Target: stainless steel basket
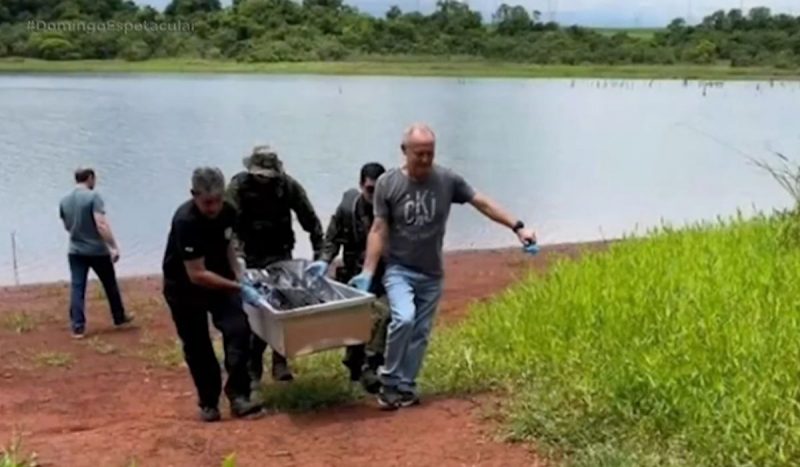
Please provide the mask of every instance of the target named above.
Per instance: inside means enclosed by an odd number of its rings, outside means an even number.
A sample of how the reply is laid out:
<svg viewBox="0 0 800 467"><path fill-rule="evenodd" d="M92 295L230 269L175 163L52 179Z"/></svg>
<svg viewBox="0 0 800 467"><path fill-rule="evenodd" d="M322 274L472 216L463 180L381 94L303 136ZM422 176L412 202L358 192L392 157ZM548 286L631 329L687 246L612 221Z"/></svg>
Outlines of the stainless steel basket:
<svg viewBox="0 0 800 467"><path fill-rule="evenodd" d="M287 310L276 310L263 298L257 307L246 303L244 306L251 328L255 334L268 343L270 347L285 357L301 356L335 348L366 343L370 339L373 321L373 307L376 300L374 294L366 293L328 278L324 279L346 298L339 300Z"/></svg>

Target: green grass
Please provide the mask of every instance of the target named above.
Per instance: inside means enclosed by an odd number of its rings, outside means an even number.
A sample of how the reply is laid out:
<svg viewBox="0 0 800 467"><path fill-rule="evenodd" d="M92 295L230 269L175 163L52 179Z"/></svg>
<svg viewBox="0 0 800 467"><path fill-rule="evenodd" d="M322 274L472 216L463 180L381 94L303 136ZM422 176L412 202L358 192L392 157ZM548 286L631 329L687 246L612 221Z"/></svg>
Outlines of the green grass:
<svg viewBox="0 0 800 467"><path fill-rule="evenodd" d="M0 327L6 330L20 334L26 333L34 330L40 320L29 312L23 311L19 312L11 312L3 315L0 319Z"/></svg>
<svg viewBox="0 0 800 467"><path fill-rule="evenodd" d="M628 238L601 252L589 253L578 261L563 259L546 275L523 280L489 303L477 305L466 321L454 327L437 329L421 380L425 394L459 395L489 391L506 397L501 415L507 440L534 442L540 452L565 465L589 467L791 465L800 462L800 234L781 217L760 216L749 220L738 218L676 229L667 226L640 238ZM291 385L267 384L263 393L268 408L275 411L308 411L358 401L364 394L349 384L337 351L294 360L296 379ZM794 233L795 240L787 242L787 233Z"/></svg>
<svg viewBox="0 0 800 467"><path fill-rule="evenodd" d="M568 464L587 466L626 466L671 465L704 466L753 465L787 466L800 464L800 248L785 240L785 220L763 216L746 221L740 218L676 230L665 226L646 238L629 239L579 261L562 261L543 279L522 281L492 302L478 306L463 325L443 331L434 339L424 374L428 389L445 393L493 390L507 395L506 419L511 439L534 441L557 459L564 456Z"/></svg>
<svg viewBox="0 0 800 467"><path fill-rule="evenodd" d="M37 455L35 453L31 454L27 454L23 453L21 438L15 434L10 443L6 446L0 447L0 467L38 467Z"/></svg>
<svg viewBox="0 0 800 467"><path fill-rule="evenodd" d="M725 65L583 65L576 66L560 65L537 65L491 61L458 57L451 60L432 57L372 57L359 61L282 63L245 63L192 59L164 59L133 62L118 60L49 61L15 58L0 59L0 73L240 73L289 74L417 76L536 78L603 78L736 80L741 79L800 79L800 71L779 69L768 67L736 68Z"/></svg>
<svg viewBox="0 0 800 467"><path fill-rule="evenodd" d="M102 355L107 355L114 354L118 353L118 349L112 344L96 336L87 340L86 344L93 349L98 353Z"/></svg>
<svg viewBox="0 0 800 467"><path fill-rule="evenodd" d="M43 352L36 355L35 358L36 363L40 366L47 367L59 367L57 368L69 367L74 362L74 358L71 354L64 352Z"/></svg>
<svg viewBox="0 0 800 467"><path fill-rule="evenodd" d="M222 460L221 466L224 467L235 467L238 465L236 460L237 458L235 453L232 453L228 455Z"/></svg>
<svg viewBox="0 0 800 467"><path fill-rule="evenodd" d="M237 467L238 463L237 462L237 457L235 453L230 453L221 460L220 467ZM126 465L126 467L140 467L140 465L136 459L131 459ZM1 463L0 467L5 467ZM30 467L35 467L34 465Z"/></svg>
<svg viewBox="0 0 800 467"><path fill-rule="evenodd" d="M161 340L157 340L145 329L142 333L138 348L135 350L134 355L146 361L150 364L157 367L168 369L178 368L185 365L181 342L178 338L173 338L166 341Z"/></svg>
<svg viewBox="0 0 800 467"><path fill-rule="evenodd" d="M347 369L340 362L342 357L341 352L332 351L295 359L291 364L295 375L295 380L289 384L272 383L266 384L262 389L262 395L265 406L269 411L292 412L299 412L312 411L353 402L363 396L360 387L354 387L349 381ZM269 375L269 368L265 368L265 375Z"/></svg>

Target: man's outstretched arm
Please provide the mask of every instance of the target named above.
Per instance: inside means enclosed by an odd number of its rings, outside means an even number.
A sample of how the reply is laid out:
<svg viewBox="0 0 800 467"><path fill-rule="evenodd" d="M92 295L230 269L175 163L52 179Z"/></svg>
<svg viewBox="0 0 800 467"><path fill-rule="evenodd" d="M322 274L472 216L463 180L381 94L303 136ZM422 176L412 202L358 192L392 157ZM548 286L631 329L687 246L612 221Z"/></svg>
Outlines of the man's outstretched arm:
<svg viewBox="0 0 800 467"><path fill-rule="evenodd" d="M510 229L514 229L518 222L518 218L514 217L495 201L484 194L476 192L470 202L475 208L485 216L497 223L505 226ZM535 234L531 229L525 228L519 228L515 232L523 244L536 243L536 238Z"/></svg>

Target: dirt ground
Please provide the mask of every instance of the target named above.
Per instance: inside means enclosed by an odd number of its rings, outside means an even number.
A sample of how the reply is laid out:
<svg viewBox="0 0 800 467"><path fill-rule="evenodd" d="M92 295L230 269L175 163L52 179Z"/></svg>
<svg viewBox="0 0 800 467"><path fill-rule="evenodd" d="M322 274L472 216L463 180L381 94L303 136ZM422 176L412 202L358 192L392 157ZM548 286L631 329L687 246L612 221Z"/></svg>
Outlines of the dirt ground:
<svg viewBox="0 0 800 467"><path fill-rule="evenodd" d="M72 340L68 331L68 283L0 289L0 445L6 445L15 433L21 436L24 450L37 453L41 466L130 466L135 459L137 466L219 466L225 456L235 451L239 466L542 466L531 447L503 443L497 436L499 426L485 415L493 409L487 399L424 399L421 406L388 413L379 411L372 398L310 413L276 413L254 420L230 420L224 403L222 423L206 424L197 421L194 388L174 344L175 333L160 292L159 276L126 279L121 282L125 304L137 317L136 327L126 330L113 330L107 306L94 281L87 292L88 337L81 341ZM487 299L530 271L545 272L557 257L579 255L584 247L599 248L603 245L564 245L544 248L541 254L532 258L517 250L457 252L446 255L446 286L438 325L447 325L464 315L471 301Z"/></svg>

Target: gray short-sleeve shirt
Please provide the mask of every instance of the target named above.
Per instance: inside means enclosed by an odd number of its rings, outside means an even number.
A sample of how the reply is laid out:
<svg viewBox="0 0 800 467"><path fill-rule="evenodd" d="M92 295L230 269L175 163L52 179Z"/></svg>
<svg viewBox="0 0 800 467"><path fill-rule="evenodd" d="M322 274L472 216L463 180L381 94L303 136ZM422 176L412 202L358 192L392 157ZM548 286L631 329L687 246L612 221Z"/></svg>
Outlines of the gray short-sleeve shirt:
<svg viewBox="0 0 800 467"><path fill-rule="evenodd" d="M94 218L94 213L106 213L103 200L99 193L84 187L77 187L62 199L59 208L59 213L65 227L69 232L69 253L79 255L98 256L109 255L108 247L98 231Z"/></svg>
<svg viewBox="0 0 800 467"><path fill-rule="evenodd" d="M389 226L389 242L384 255L389 266L395 264L426 274L434 276L443 276L443 258L442 249L446 226L452 203L463 204L471 201L476 192L462 177L451 170L434 164L431 174L423 181L412 180L399 168L390 169L377 180L374 196L374 210L375 216L386 220Z"/></svg>

